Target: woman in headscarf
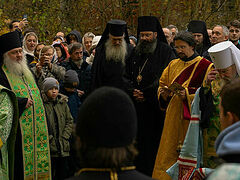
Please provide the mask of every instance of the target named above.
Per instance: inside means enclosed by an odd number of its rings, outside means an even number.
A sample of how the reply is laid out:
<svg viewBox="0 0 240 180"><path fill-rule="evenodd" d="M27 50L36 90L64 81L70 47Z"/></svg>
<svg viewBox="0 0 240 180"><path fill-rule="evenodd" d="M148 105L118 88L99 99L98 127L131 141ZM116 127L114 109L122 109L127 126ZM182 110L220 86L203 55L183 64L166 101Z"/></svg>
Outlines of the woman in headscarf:
<svg viewBox="0 0 240 180"><path fill-rule="evenodd" d="M27 33L24 37L23 42L23 52L25 57L26 57L28 64L29 65L34 59L34 51L38 43L38 39L37 35L33 32L31 32Z"/></svg>

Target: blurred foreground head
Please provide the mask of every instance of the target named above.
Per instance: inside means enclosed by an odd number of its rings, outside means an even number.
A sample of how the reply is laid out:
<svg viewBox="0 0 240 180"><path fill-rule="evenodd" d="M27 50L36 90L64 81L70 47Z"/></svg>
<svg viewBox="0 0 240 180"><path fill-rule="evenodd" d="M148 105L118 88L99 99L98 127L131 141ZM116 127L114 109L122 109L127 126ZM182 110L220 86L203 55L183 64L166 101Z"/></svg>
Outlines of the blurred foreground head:
<svg viewBox="0 0 240 180"><path fill-rule="evenodd" d="M79 111L79 115L76 127L76 133L78 137L79 145L80 156L85 166L92 167L121 167L125 165L125 163L133 160L137 153L133 143L135 139L137 131L137 118L135 108L133 103L130 98L126 93L119 89L110 87L103 87L94 91L84 102L81 107Z"/></svg>

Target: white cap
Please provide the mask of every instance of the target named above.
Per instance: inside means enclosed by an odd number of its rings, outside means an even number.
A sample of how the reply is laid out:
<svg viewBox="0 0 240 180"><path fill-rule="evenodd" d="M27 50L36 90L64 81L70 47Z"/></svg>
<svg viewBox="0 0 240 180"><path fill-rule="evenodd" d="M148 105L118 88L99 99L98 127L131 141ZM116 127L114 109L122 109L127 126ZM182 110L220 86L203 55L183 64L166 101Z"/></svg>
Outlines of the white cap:
<svg viewBox="0 0 240 180"><path fill-rule="evenodd" d="M208 51L216 69L224 69L234 64L236 65L236 68L239 75L240 75L240 50L230 41L225 41L217 44L208 49Z"/></svg>

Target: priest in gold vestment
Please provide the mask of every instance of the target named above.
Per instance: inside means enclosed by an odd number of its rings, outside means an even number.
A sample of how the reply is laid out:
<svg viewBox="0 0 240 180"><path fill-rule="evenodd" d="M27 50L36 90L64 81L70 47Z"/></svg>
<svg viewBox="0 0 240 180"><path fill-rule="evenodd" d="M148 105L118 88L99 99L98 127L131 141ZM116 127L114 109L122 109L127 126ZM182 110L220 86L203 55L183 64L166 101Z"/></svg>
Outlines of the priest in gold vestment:
<svg viewBox="0 0 240 180"><path fill-rule="evenodd" d="M165 171L172 166L176 161L178 157L188 128L190 117L190 111L191 103L194 97L195 91L201 86L205 79L212 66L211 62L199 56L195 51L195 42L192 34L188 32L182 31L175 38L175 47L179 57L179 59L172 60L164 71L161 77L159 82L158 97L161 109L166 110L166 114L163 131L155 163L153 174L153 178L162 180L167 179L171 179L169 175Z"/></svg>

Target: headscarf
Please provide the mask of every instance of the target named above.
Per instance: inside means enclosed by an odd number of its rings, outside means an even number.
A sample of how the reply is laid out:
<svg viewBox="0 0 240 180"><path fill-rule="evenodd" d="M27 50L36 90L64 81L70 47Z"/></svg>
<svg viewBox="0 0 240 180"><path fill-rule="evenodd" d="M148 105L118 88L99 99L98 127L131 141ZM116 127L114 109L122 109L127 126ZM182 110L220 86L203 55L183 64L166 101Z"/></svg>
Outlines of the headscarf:
<svg viewBox="0 0 240 180"><path fill-rule="evenodd" d="M27 33L24 37L23 42L23 52L25 55L28 54L34 57L34 51L35 50L31 51L27 48L26 41L29 36L35 36L36 40L36 46L38 43L38 39L37 35L33 32L31 32Z"/></svg>

